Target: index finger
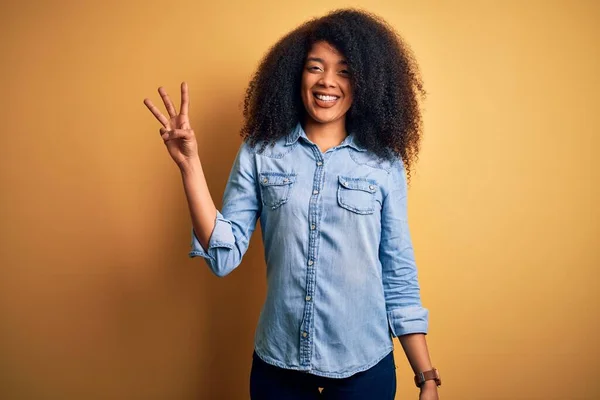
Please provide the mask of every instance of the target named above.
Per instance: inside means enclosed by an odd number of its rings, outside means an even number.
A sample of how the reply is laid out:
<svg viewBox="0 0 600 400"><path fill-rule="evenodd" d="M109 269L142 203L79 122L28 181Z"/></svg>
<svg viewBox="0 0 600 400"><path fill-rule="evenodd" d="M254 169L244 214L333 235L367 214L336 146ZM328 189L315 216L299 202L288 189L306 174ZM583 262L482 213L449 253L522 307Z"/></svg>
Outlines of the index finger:
<svg viewBox="0 0 600 400"><path fill-rule="evenodd" d="M188 87L186 82L182 82L181 87L181 101L180 114L183 115L188 115L189 100L189 96Z"/></svg>
<svg viewBox="0 0 600 400"><path fill-rule="evenodd" d="M168 128L169 122L169 121L160 111L151 101L151 100L146 98L145 100L144 98L144 103L152 113L163 126L163 127Z"/></svg>

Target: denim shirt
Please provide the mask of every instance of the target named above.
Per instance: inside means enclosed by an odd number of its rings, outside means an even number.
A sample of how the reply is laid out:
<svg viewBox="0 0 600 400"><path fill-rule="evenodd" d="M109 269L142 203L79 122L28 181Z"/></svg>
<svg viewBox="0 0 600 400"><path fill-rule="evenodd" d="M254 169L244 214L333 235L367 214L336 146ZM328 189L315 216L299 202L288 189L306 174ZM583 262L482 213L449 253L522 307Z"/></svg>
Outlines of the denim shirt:
<svg viewBox="0 0 600 400"><path fill-rule="evenodd" d="M324 377L343 378L372 367L393 349L392 338L411 333L428 333L428 310L422 306L414 256L407 220L407 192L404 166L400 159L385 162L359 145L351 133L342 143L323 152L306 135L301 125L297 125L291 132L261 153L244 141L240 146L225 188L222 210L217 212L216 223L205 252L192 229L191 257L202 256L214 274L223 277L240 265L259 217L263 237L266 266L267 292L255 332L254 351L266 362L279 367L307 372Z"/></svg>

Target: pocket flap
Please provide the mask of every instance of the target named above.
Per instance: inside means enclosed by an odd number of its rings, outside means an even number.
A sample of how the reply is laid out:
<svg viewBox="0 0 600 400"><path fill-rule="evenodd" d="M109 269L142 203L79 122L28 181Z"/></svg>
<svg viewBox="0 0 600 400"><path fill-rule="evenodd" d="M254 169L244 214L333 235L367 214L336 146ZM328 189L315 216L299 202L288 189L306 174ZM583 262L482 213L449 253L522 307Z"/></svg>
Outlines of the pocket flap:
<svg viewBox="0 0 600 400"><path fill-rule="evenodd" d="M264 172L259 174L259 180L260 184L264 186L287 185L294 183L296 179L296 174L292 173L288 174L284 173L270 173Z"/></svg>
<svg viewBox="0 0 600 400"><path fill-rule="evenodd" d="M364 178L353 178L345 176L339 176L339 184L348 189L355 190L360 190L371 193L375 193L378 187L376 183L373 181L368 180Z"/></svg>

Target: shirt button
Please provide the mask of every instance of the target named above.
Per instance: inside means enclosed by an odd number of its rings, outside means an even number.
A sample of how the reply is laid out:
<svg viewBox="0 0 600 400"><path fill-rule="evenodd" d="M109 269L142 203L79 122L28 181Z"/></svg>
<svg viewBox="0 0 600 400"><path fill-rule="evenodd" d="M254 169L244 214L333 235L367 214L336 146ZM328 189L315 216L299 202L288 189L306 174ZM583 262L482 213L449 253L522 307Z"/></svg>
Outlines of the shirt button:
<svg viewBox="0 0 600 400"><path fill-rule="evenodd" d="M311 296L310 295L305 297L306 301L310 301L311 300Z"/></svg>
<svg viewBox="0 0 600 400"><path fill-rule="evenodd" d="M310 230L315 230L316 228L315 224L311 224L310 228L312 229Z"/></svg>
<svg viewBox="0 0 600 400"><path fill-rule="evenodd" d="M309 260L308 263L309 266L312 266L314 264L313 260Z"/></svg>
<svg viewBox="0 0 600 400"><path fill-rule="evenodd" d="M315 195L319 193L319 191L318 190L314 190L313 193L314 195L315 193Z"/></svg>
<svg viewBox="0 0 600 400"><path fill-rule="evenodd" d="M370 190L374 190L374 186L372 185L370 185L369 188Z"/></svg>
<svg viewBox="0 0 600 400"><path fill-rule="evenodd" d="M289 182L289 179L288 178L284 178L283 181L285 183Z"/></svg>
<svg viewBox="0 0 600 400"><path fill-rule="evenodd" d="M263 181L264 183L268 183L268 179L266 178L264 178Z"/></svg>
<svg viewBox="0 0 600 400"><path fill-rule="evenodd" d="M322 166L323 164L323 162L319 161L317 162L317 166Z"/></svg>
<svg viewBox="0 0 600 400"><path fill-rule="evenodd" d="M308 335L308 333L306 332L302 332L302 335L305 339Z"/></svg>

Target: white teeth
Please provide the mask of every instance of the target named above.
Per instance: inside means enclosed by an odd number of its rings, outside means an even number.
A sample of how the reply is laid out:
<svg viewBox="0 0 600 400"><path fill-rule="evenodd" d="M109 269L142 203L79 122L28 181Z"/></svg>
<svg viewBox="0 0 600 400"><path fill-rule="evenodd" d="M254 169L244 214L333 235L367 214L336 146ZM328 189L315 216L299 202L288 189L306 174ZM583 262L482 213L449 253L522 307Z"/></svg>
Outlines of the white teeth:
<svg viewBox="0 0 600 400"><path fill-rule="evenodd" d="M338 97L334 96L329 96L318 94L314 94L316 95L314 96L323 101L333 101L337 100Z"/></svg>

